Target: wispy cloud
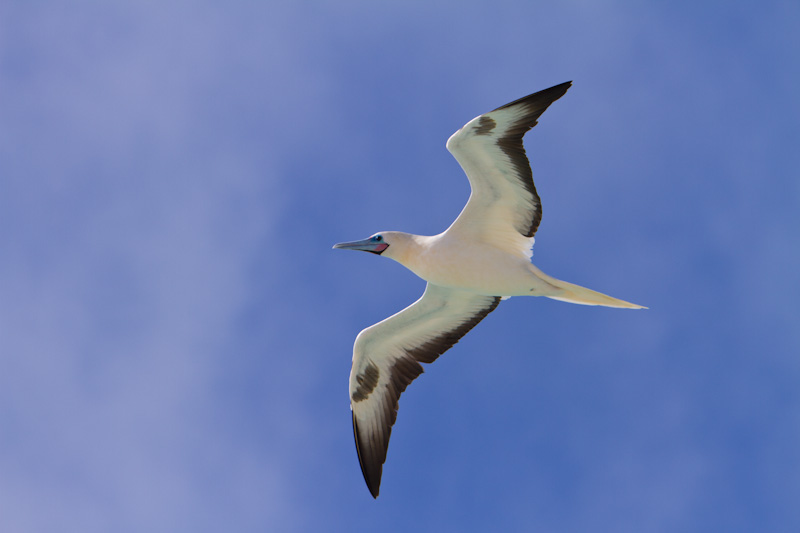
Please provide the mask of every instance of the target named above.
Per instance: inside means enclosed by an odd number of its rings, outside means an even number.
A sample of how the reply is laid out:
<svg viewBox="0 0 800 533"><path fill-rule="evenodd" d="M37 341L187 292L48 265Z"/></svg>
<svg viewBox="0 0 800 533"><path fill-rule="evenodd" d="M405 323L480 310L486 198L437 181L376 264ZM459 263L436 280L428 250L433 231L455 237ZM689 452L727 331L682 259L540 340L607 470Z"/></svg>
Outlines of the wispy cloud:
<svg viewBox="0 0 800 533"><path fill-rule="evenodd" d="M225 5L125 3L69 6L6 2L0 9L0 490L2 530L49 531L68 523L82 531L331 530L378 522L391 531L433 526L586 530L586 524L609 524L608 530L710 530L731 507L740 524L800 522L789 501L800 466L791 452L797 443L796 330L796 186L795 61L797 8L783 4L681 10L581 3L555 7L509 2L485 5L269 2ZM546 212L534 258L545 271L652 307L642 315L606 313L535 300L509 300L404 395L381 500L373 503L361 485L347 411L346 379L356 331L414 301L422 283L388 261L331 252L330 244L387 228L432 233L445 229L468 196L467 183L443 146L448 135L479 112L568 78L576 86L542 118L527 145Z"/></svg>

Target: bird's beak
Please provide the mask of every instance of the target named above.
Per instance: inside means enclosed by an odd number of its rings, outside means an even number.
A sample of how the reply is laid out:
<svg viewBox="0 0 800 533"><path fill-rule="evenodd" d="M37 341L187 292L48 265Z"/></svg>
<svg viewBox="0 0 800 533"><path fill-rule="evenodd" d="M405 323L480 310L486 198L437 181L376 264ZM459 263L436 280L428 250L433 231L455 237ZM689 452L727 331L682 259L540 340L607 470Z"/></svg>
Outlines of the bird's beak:
<svg viewBox="0 0 800 533"><path fill-rule="evenodd" d="M334 244L333 249L344 249L366 251L380 255L389 245L384 242L376 242L370 239L366 239L358 241L348 242Z"/></svg>

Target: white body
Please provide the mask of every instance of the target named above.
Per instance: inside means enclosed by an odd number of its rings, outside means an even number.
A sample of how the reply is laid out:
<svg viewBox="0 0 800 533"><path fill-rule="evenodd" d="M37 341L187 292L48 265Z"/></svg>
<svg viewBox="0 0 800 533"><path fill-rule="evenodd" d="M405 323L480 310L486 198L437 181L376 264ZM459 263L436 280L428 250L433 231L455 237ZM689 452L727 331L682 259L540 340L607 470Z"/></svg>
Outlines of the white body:
<svg viewBox="0 0 800 533"><path fill-rule="evenodd" d="M639 309L643 307L570 283L551 277L543 272L530 262L529 250L502 250L492 243L470 240L452 226L446 232L435 236L421 236L396 232L382 232L383 237L392 243L383 255L397 261L426 281L439 286L487 296L499 296L503 298L514 296L543 296L576 304Z"/></svg>
<svg viewBox="0 0 800 533"><path fill-rule="evenodd" d="M501 250L490 244L462 239L457 233L446 232L433 237L421 236L411 236L413 253L403 254L397 260L418 276L430 283L449 288L463 290L487 296L499 296L504 297L528 295L532 296L553 295L558 292L558 288L547 281L527 257ZM387 254L392 259L391 247ZM392 238L392 232L383 232L388 235Z"/></svg>

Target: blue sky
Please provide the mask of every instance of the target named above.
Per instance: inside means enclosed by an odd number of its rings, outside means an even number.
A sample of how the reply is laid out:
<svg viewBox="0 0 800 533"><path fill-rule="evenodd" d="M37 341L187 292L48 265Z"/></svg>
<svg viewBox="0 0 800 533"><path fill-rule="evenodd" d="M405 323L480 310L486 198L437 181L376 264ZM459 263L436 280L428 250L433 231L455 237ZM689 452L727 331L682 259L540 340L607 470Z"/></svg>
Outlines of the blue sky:
<svg viewBox="0 0 800 533"><path fill-rule="evenodd" d="M800 150L800 32L800 6L795 2L673 2L670 6L632 2L125 2L11 2L0 6L0 531L191 531L614 531L796 531L800 526L800 276ZM347 389L352 343L358 331L418 299L425 284L391 260L331 249L331 244L390 229L433 235L446 228L467 200L469 184L443 144L465 121L514 99L569 79L574 87L548 110L525 141L544 211L533 258L538 267L556 277L651 307L641 312L581 307L538 298L511 298L414 382L402 399L377 502L364 486L353 443Z"/></svg>

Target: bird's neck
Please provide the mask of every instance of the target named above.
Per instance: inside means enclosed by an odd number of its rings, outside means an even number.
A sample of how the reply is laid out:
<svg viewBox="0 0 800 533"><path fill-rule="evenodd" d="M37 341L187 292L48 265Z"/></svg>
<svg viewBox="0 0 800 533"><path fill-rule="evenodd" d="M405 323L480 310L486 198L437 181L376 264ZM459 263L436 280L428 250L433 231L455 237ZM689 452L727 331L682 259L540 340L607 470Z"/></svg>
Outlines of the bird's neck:
<svg viewBox="0 0 800 533"><path fill-rule="evenodd" d="M421 261L425 261L428 252L434 244L436 237L407 234L407 238L404 240L403 245L398 247L394 250L389 250L393 252L390 257L410 270L417 272L419 269Z"/></svg>

